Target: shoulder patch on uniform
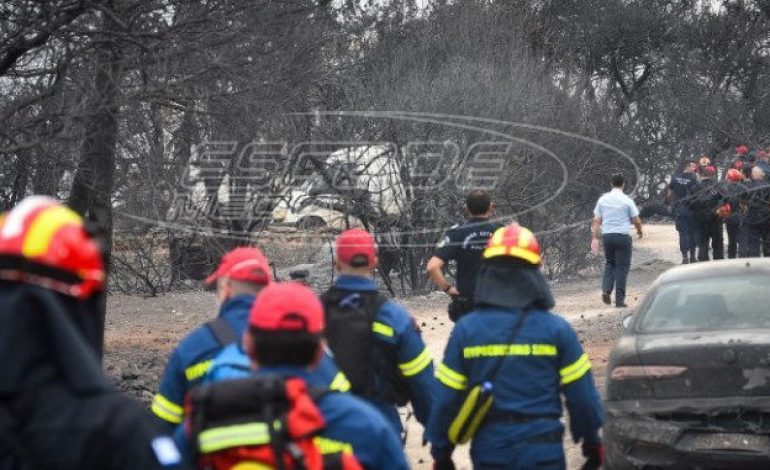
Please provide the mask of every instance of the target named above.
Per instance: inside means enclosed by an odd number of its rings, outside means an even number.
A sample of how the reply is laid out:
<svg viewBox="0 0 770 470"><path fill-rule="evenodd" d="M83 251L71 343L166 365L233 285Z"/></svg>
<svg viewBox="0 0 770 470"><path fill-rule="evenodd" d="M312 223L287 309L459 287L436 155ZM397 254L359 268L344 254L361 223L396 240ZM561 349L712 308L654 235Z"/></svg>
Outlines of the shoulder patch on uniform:
<svg viewBox="0 0 770 470"><path fill-rule="evenodd" d="M180 465L182 461L181 454L173 440L173 439L168 436L160 436L155 438L150 442L154 453L159 463L164 466Z"/></svg>
<svg viewBox="0 0 770 470"><path fill-rule="evenodd" d="M441 248L447 245L451 241L449 236L445 236L438 242L437 247L437 248Z"/></svg>

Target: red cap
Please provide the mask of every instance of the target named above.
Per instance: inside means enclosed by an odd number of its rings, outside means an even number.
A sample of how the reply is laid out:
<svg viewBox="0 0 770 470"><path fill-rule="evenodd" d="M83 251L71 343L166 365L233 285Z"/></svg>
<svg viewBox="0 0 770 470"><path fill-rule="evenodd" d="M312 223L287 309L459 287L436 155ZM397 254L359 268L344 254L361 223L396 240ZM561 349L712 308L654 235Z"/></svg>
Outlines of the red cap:
<svg viewBox="0 0 770 470"><path fill-rule="evenodd" d="M203 281L207 284L211 284L219 278L224 276L234 280L242 281L266 285L271 283L269 262L260 249L251 247L238 247L224 254L217 269Z"/></svg>
<svg viewBox="0 0 770 470"><path fill-rule="evenodd" d="M314 334L321 334L324 329L324 311L321 302L311 289L298 282L286 282L284 283L274 283L263 289L256 299L251 309L249 319L249 325L260 330L283 331L303 331Z"/></svg>
<svg viewBox="0 0 770 470"><path fill-rule="evenodd" d="M726 176L727 180L735 182L737 182L741 181L742 177L740 170L734 168L727 170Z"/></svg>
<svg viewBox="0 0 770 470"><path fill-rule="evenodd" d="M336 241L336 255L338 260L348 265L356 267L373 266L377 255L377 247L373 236L368 232L359 228L355 228L344 231L340 234ZM362 264L357 257L365 257L366 264Z"/></svg>
<svg viewBox="0 0 770 470"><path fill-rule="evenodd" d="M708 165L703 168L703 174L706 176L711 176L715 174L716 172L716 167L715 167L711 165Z"/></svg>
<svg viewBox="0 0 770 470"><path fill-rule="evenodd" d="M736 153L740 155L744 155L748 153L748 147L744 145L741 145L736 148Z"/></svg>
<svg viewBox="0 0 770 470"><path fill-rule="evenodd" d="M743 160L737 159L739 160L735 160L732 165L733 168L739 170L744 166L744 164Z"/></svg>

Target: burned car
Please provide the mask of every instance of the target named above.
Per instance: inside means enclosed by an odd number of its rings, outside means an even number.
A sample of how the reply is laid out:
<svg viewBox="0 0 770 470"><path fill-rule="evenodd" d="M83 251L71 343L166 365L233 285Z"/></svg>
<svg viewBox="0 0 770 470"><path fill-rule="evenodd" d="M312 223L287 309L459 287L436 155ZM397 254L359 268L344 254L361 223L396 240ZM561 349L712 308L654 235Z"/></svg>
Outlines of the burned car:
<svg viewBox="0 0 770 470"><path fill-rule="evenodd" d="M770 259L741 259L697 264L674 268L659 277L636 312L624 321L625 331L611 353L607 370L604 437L607 454L607 469L640 468L770 468Z"/></svg>

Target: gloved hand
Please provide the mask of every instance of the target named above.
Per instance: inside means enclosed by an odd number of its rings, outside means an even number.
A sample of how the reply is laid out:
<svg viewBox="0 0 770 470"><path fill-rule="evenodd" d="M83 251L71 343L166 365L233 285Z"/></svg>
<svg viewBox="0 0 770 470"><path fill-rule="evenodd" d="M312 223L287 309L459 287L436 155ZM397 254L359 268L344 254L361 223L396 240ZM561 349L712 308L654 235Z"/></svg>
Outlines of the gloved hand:
<svg viewBox="0 0 770 470"><path fill-rule="evenodd" d="M455 466L453 462L451 457L447 457L435 460L434 461L433 466L433 470L455 470Z"/></svg>
<svg viewBox="0 0 770 470"><path fill-rule="evenodd" d="M581 470L596 470L601 468L604 462L605 451L603 446L601 443L595 444L591 444L584 442L582 446L582 452L584 457L586 457L586 461Z"/></svg>

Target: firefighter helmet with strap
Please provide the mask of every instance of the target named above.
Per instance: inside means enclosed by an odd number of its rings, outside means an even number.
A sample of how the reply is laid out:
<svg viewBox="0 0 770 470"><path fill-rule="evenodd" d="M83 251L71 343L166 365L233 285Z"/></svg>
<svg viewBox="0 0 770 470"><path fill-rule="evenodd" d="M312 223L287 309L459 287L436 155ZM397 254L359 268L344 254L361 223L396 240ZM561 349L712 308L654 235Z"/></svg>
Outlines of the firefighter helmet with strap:
<svg viewBox="0 0 770 470"><path fill-rule="evenodd" d="M0 216L0 279L34 284L78 298L85 299L104 287L106 275L101 251L97 243L86 230L81 216L57 200L44 196L33 196L25 199L10 211Z"/></svg>
<svg viewBox="0 0 770 470"><path fill-rule="evenodd" d="M531 264L538 265L542 262L540 246L535 236L530 230L515 223L497 229L489 240L486 248L483 253L483 258L488 259L505 256L520 259Z"/></svg>

